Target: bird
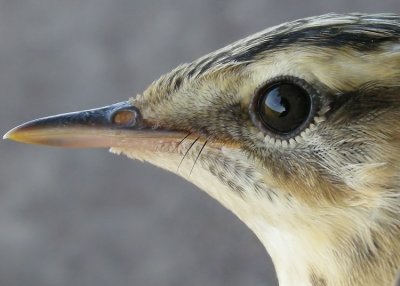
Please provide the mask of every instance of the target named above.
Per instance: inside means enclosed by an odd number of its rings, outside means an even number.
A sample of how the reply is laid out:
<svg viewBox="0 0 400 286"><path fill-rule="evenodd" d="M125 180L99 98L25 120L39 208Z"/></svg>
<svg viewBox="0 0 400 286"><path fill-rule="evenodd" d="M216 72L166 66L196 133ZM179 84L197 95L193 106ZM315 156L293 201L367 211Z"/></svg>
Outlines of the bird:
<svg viewBox="0 0 400 286"><path fill-rule="evenodd" d="M331 13L292 21L256 33L189 63L181 64L152 83L141 94L122 102L99 108L41 118L19 125L5 134L4 138L19 142L64 147L85 147L110 148L111 152L147 162L177 174L196 185L231 211L255 233L271 257L281 286L303 285L312 286L379 286L394 285L400 264L400 16L395 14Z"/></svg>

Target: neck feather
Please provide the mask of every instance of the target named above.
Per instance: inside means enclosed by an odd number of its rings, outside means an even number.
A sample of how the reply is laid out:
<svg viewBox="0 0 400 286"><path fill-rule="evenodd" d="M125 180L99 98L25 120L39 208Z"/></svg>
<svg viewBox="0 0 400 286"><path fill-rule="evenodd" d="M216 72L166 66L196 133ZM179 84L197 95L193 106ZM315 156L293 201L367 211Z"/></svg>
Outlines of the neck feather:
<svg viewBox="0 0 400 286"><path fill-rule="evenodd" d="M400 219L398 213L400 206L400 198L394 190L373 204L376 208L358 204L342 207L331 204L312 208L298 201L292 196L285 195L284 191L270 189L262 183L263 179L258 172L247 172L247 176L254 176L246 179L237 176L237 165L225 159L223 167L233 169L224 172L224 176L210 175L215 173L215 157L222 161L221 156L211 154L214 160L205 161L199 160L195 169L191 160L181 161L181 156L174 154L163 154L162 158L153 154L138 153L133 150L111 149L116 153L124 153L130 157L147 160L155 165L174 172L180 165L179 174L205 191L242 220L260 239L274 262L280 286L392 286L396 273L400 268ZM204 150L202 158L215 151ZM244 163L248 158L237 154ZM247 190L244 194L239 189Z"/></svg>
<svg viewBox="0 0 400 286"><path fill-rule="evenodd" d="M291 219L292 223L288 225L284 223L273 225L268 221L255 217L242 218L245 222L257 235L271 256L276 269L280 286L298 285L311 286L327 286L331 285L340 286L393 286L396 274L400 267L400 225L383 222L356 226L357 220L347 221L355 223L350 229L342 223L328 222L324 226L317 222L322 219L309 220L307 224L314 223L315 225L305 225L301 217Z"/></svg>

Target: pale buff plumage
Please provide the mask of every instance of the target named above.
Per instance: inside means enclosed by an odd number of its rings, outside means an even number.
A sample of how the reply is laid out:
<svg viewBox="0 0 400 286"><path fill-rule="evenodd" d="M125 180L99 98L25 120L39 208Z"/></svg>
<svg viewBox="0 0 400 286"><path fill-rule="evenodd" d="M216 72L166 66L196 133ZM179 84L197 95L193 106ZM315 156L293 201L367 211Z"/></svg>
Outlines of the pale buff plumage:
<svg viewBox="0 0 400 286"><path fill-rule="evenodd" d="M393 285L400 263L400 17L393 15L330 14L296 21L265 30L203 57L189 64L184 64L152 83L144 93L129 102L140 111L141 125L156 130L171 130L182 133L174 140L159 138L145 144L116 144L110 151L148 162L178 174L195 184L237 215L260 239L273 259L280 285L341 286L370 286ZM249 105L256 89L269 79L285 75L300 78L313 85L318 92L320 107L314 119L305 130L290 138L281 139L262 132L250 120Z"/></svg>

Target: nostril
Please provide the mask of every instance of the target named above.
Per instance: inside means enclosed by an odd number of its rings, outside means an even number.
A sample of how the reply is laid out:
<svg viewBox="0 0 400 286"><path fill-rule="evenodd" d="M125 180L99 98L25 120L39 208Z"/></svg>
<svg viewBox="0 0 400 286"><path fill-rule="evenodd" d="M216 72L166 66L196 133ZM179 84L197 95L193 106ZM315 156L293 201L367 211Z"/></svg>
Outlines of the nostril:
<svg viewBox="0 0 400 286"><path fill-rule="evenodd" d="M119 110L115 112L112 116L112 123L121 126L132 126L136 125L137 121L137 113L135 110L123 109L124 110Z"/></svg>

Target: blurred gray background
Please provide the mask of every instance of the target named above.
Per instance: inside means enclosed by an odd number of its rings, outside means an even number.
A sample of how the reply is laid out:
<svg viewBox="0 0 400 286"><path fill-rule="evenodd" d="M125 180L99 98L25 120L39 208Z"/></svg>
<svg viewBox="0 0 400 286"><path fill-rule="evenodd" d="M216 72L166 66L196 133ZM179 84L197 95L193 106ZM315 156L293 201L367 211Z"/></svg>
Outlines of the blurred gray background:
<svg viewBox="0 0 400 286"><path fill-rule="evenodd" d="M234 216L203 193L181 179L149 165L110 154L105 150L67 150L24 145L2 141L0 147L0 285L97 285L147 285L151 286L184 285L277 285L273 267L264 249L251 232ZM316 0L310 1L262 0L205 1L193 0L139 1L127 0L0 0L0 132L4 133L10 128L25 121L47 115L101 106L124 100L141 92L151 81L180 63L189 61L247 35L272 25L297 18L329 12L400 12L400 0L383 1L369 0Z"/></svg>

